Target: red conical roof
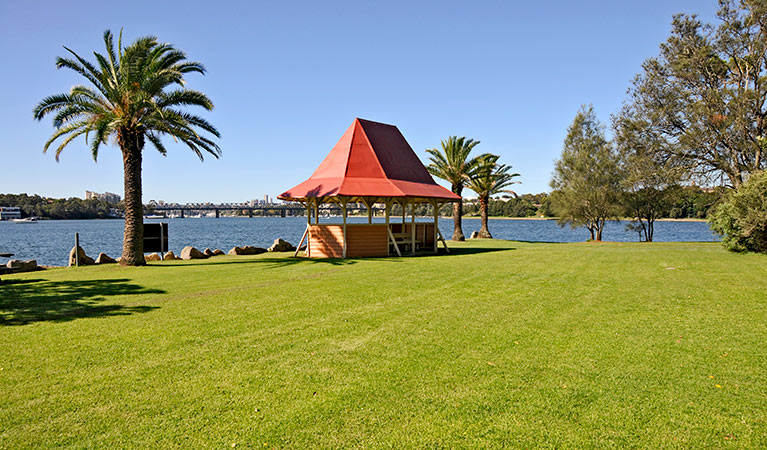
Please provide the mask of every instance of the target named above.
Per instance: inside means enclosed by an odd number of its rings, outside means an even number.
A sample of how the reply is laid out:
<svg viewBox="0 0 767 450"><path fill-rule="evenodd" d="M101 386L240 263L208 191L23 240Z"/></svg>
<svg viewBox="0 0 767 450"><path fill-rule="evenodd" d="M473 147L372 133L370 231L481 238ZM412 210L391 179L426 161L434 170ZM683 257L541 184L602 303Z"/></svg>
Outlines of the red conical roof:
<svg viewBox="0 0 767 450"><path fill-rule="evenodd" d="M302 200L308 198L337 196L354 197L404 197L458 201L460 197L435 182L396 126L356 118L338 142L309 179L277 196L283 200Z"/></svg>

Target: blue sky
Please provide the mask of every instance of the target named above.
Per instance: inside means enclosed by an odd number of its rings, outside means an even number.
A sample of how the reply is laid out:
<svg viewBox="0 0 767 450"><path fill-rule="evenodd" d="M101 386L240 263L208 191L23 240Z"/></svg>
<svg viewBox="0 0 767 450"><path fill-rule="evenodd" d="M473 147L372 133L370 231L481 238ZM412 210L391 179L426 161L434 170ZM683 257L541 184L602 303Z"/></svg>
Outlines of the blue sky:
<svg viewBox="0 0 767 450"><path fill-rule="evenodd" d="M696 13L706 21L714 21L715 0L582 1L492 2L330 2L143 2L41 2L1 0L0 7L0 84L4 88L0 111L0 192L39 194L54 197L84 196L84 190L123 192L120 150L113 146L103 148L95 164L83 140L71 143L57 164L52 154L42 155L42 146L53 130L49 120L34 122L31 109L43 96L66 91L81 80L74 72L54 69L55 56L64 56L63 44L84 56L103 51L102 31L124 29L124 42L149 33L187 52L189 58L206 64L208 75L189 75L188 86L208 93L217 108L204 115L221 130L223 157L202 162L187 148L168 139L169 156L163 158L150 146L144 152L144 200L235 202L276 195L307 178L356 117L396 124L423 161L427 160L424 149L439 146L440 140L454 134L481 140L477 151L497 153L521 175L517 193L547 191L554 160L559 156L567 128L581 104L592 103L604 123L620 106L632 78L640 71L641 61L658 53L658 45L667 38L674 12Z"/></svg>

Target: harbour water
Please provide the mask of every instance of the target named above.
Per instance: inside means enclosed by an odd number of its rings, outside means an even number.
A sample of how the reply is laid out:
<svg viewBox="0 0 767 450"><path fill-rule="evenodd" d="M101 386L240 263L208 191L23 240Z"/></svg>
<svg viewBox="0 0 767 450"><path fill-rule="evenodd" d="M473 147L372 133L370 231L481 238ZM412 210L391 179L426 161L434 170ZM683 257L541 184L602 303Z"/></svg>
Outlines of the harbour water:
<svg viewBox="0 0 767 450"><path fill-rule="evenodd" d="M36 259L40 265L66 265L69 250L74 246L74 234L79 232L81 245L89 256L95 257L101 251L113 257L119 256L122 251L123 220L42 220L33 224L21 224L4 221L0 222L0 253L14 253L17 259ZM222 218L149 219L145 222L167 222L169 229L169 248L178 255L185 245L192 245L200 249L208 248L219 248L226 252L234 246L250 245L268 247L276 238L280 237L296 245L304 230L307 219L301 217L220 217ZM490 230L495 238L521 241L574 242L585 241L589 235L584 228L559 227L554 220L526 220L490 219ZM662 221L655 224L655 241L716 241L720 239L710 229L706 222L692 221ZM603 239L609 241L638 241L638 233L625 231L626 222L608 222ZM467 237L480 227L479 219L465 218L463 222L463 230ZM452 236L453 219L440 219L440 231L447 240ZM323 218L321 222L339 223L341 218ZM366 222L367 218L353 217L349 222ZM384 220L376 217L376 223Z"/></svg>

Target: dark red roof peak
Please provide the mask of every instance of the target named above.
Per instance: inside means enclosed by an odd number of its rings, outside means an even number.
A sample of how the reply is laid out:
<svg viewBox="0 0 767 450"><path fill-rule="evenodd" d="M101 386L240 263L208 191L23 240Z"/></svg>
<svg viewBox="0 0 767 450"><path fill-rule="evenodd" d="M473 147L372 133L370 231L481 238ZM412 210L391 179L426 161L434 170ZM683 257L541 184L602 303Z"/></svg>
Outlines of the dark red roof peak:
<svg viewBox="0 0 767 450"><path fill-rule="evenodd" d="M436 183L396 126L363 119L356 118L337 143L308 180L279 195L278 198L286 200L298 200L313 197L343 196L350 197L397 197L430 198L454 201L461 198Z"/></svg>

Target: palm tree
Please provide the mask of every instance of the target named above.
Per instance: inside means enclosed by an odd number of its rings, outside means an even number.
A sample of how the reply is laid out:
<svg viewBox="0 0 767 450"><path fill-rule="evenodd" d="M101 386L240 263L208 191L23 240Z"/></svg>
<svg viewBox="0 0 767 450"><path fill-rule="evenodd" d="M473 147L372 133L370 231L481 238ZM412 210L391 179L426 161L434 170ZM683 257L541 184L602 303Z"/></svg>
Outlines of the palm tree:
<svg viewBox="0 0 767 450"><path fill-rule="evenodd" d="M426 150L430 157L430 163L427 169L433 175L443 179L451 184L451 191L460 196L466 183L471 177L482 161L486 154L469 159L469 155L473 148L481 142L463 137L450 136L447 140L441 140L441 151L435 148ZM461 226L462 210L463 201L459 200L453 204L454 231L452 241L465 241Z"/></svg>
<svg viewBox="0 0 767 450"><path fill-rule="evenodd" d="M488 228L488 210L490 197L502 193L510 193L516 196L516 192L505 189L509 186L519 182L512 179L518 177L519 173L509 173L511 166L496 163L499 157L496 155L491 155L484 159L471 178L467 181L467 187L474 191L479 196L481 215L481 229L477 236L481 238L493 238Z"/></svg>
<svg viewBox="0 0 767 450"><path fill-rule="evenodd" d="M122 150L124 170L125 225L121 265L144 265L143 246L143 215L141 173L142 153L145 141L149 141L163 156L167 153L160 137L165 134L185 144L202 160L204 151L218 158L221 153L219 146L209 138L198 134L198 128L220 138L219 132L207 120L181 110L186 106L199 106L207 110L214 109L211 100L201 92L184 88L184 74L194 72L205 74L205 67L199 62L187 61L185 53L168 44L160 44L155 37L142 37L123 49L121 32L115 49L113 35L108 29L103 36L106 48L106 56L94 52L96 64L87 61L68 48L64 47L74 58L56 58L56 68L68 68L83 76L92 86L77 85L71 88L70 92L46 97L34 108L34 117L38 120L54 112L53 125L57 129L44 146L44 154L58 138L66 136L55 151L57 162L64 147L83 134L96 162L100 146L112 138Z"/></svg>

